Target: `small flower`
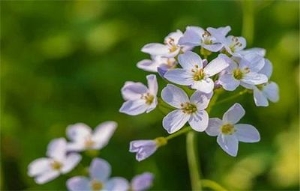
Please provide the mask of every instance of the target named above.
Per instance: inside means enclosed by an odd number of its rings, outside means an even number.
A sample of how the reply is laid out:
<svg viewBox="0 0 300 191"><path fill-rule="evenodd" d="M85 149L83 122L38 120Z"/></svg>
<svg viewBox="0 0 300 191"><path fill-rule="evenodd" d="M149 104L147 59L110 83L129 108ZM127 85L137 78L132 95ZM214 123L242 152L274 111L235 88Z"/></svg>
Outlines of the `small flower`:
<svg viewBox="0 0 300 191"><path fill-rule="evenodd" d="M177 64L177 61L173 58L168 58L160 56L152 56L152 60L148 59L145 59L137 63L137 67L146 71L153 72L158 72L158 68L163 68L167 70L170 69L174 68Z"/></svg>
<svg viewBox="0 0 300 191"><path fill-rule="evenodd" d="M141 140L131 141L129 151L134 153L134 152L138 153L136 155L136 159L137 161L141 161L147 158L153 154L157 149L157 148L166 144L167 144L167 140L163 137L160 137L153 140Z"/></svg>
<svg viewBox="0 0 300 191"><path fill-rule="evenodd" d="M147 76L148 85L148 89L144 84L137 82L126 82L122 89L122 93L123 97L126 101L122 106L119 111L123 113L125 113L129 115L137 115L145 112L147 113L151 111L156 108L157 102L157 93L158 89L157 80L155 75L152 74Z"/></svg>
<svg viewBox="0 0 300 191"><path fill-rule="evenodd" d="M263 62L261 62L261 59L256 59L259 57L252 57L247 59L243 57L235 57L231 58L227 57L226 58L224 54L224 58L229 65L225 70L220 77L218 82L224 89L229 91L233 91L240 85L241 85L246 88L250 85L257 85L265 83L269 80L268 79L266 75L258 73L258 72L263 66Z"/></svg>
<svg viewBox="0 0 300 191"><path fill-rule="evenodd" d="M48 158L40 158L35 160L29 164L28 169L28 175L35 178L36 183L41 184L43 184L52 180L62 174L68 173L70 171L78 164L81 159L81 155L74 153L66 154L66 140L63 138L58 138L60 139L55 139L50 142L48 146L47 154Z"/></svg>
<svg viewBox="0 0 300 191"><path fill-rule="evenodd" d="M147 44L143 47L141 51L149 54L155 56L161 56L166 57L173 58L178 55L181 51L184 52L187 50L191 49L191 47L187 46L182 46L178 44L178 40L182 37L183 33L179 30L175 31L177 32L173 32L168 35L164 40L164 44L158 43L151 43Z"/></svg>
<svg viewBox="0 0 300 191"><path fill-rule="evenodd" d="M151 187L153 182L153 178L154 178L152 173L146 172L144 173L143 173L139 175L137 175L132 179L130 188L132 188L129 190L136 191L144 191Z"/></svg>
<svg viewBox="0 0 300 191"><path fill-rule="evenodd" d="M209 93L213 91L214 85L214 81L210 77L220 72L225 69L229 65L225 61L221 56L213 60L208 64L206 65L207 61L201 59L199 55L191 51L187 51L187 52L179 56L179 63L183 68L178 68L167 71L164 77L168 80L172 82L180 85L184 85L191 86L191 88L198 90L205 93Z"/></svg>
<svg viewBox="0 0 300 191"><path fill-rule="evenodd" d="M71 141L67 146L67 151L71 151L96 150L101 149L105 146L106 146L117 126L117 123L112 121L108 121L98 125L93 132L91 128L85 124L81 123L79 123L72 125L68 126L66 132L67 136Z"/></svg>
<svg viewBox="0 0 300 191"><path fill-rule="evenodd" d="M208 128L206 129L206 133L211 136L217 136L217 141L221 148L227 153L232 156L236 156L238 149L238 142L245 142L249 143L258 142L260 139L260 135L256 128L251 125L245 124L235 124L245 115L245 111L240 104L236 103L228 110L224 114L222 120L218 118L210 118L209 121Z"/></svg>
<svg viewBox="0 0 300 191"><path fill-rule="evenodd" d="M73 177L67 180L66 185L69 191L75 191L125 191L127 190L129 186L127 180L123 178L119 177L109 178L109 177L111 173L111 168L110 164L106 161L102 159L98 158L94 158L89 168L89 170L90 178L86 177L80 176Z"/></svg>
<svg viewBox="0 0 300 191"><path fill-rule="evenodd" d="M173 85L169 84L162 90L162 99L167 103L177 109L173 111L163 118L163 126L170 134L175 132L182 128L187 122L190 124L191 128L195 130L200 132L204 131L207 127L208 123L208 115L205 110L209 103L209 98L206 94L196 91L192 94L191 98L189 99L186 93L181 89Z"/></svg>

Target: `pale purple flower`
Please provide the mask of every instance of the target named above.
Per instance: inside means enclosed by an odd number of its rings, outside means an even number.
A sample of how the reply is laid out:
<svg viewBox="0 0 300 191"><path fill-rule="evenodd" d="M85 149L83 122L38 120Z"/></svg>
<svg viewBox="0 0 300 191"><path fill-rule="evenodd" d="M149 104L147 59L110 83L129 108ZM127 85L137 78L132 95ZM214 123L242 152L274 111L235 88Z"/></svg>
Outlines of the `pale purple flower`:
<svg viewBox="0 0 300 191"><path fill-rule="evenodd" d="M200 46L212 52L216 52L222 49L223 45L218 41L217 40L214 35L218 35L218 37L225 37L227 34L231 29L229 26L225 27L221 27L216 29L212 28L208 28L207 31L199 27L195 26L188 26L187 28L186 26L186 31L184 32L183 37L180 38L179 43L179 44L191 46L195 47L196 46ZM210 30L212 30L215 32L213 36L211 32L210 34Z"/></svg>
<svg viewBox="0 0 300 191"><path fill-rule="evenodd" d="M174 58L170 58L159 56L152 56L152 59L147 59L141 60L141 61L137 63L137 67L146 71L153 72L158 72L158 68L162 68L169 69L176 67L177 63L177 62Z"/></svg>
<svg viewBox="0 0 300 191"><path fill-rule="evenodd" d="M77 151L92 150L96 150L101 149L105 146L107 145L117 126L117 123L112 121L109 121L102 123L97 126L94 131L88 126L87 125L82 123L78 123L68 126L66 132L67 136L71 141L67 146L67 150L70 151Z"/></svg>
<svg viewBox="0 0 300 191"><path fill-rule="evenodd" d="M136 191L144 191L148 189L152 186L153 181L153 177L154 178L152 173L146 172L135 176L131 181L131 185L130 187L131 189L129 190Z"/></svg>
<svg viewBox="0 0 300 191"><path fill-rule="evenodd" d="M73 177L67 180L66 185L69 191L124 191L128 190L129 187L128 182L126 179L119 177L109 178L111 174L111 168L110 164L106 161L102 159L98 158L94 158L89 168L89 173L90 177L79 176Z"/></svg>
<svg viewBox="0 0 300 191"><path fill-rule="evenodd" d="M35 182L39 184L43 184L52 180L62 174L68 173L70 171L78 164L81 159L80 155L76 153L71 153L67 155L66 144L67 144L65 139L63 138L58 138L60 139L55 139L53 140L49 143L46 155L47 155L47 158L40 158L33 161L29 164L28 169L28 175L35 178Z"/></svg>
<svg viewBox="0 0 300 191"><path fill-rule="evenodd" d="M229 65L222 74L223 75L220 75L218 83L226 90L231 91L233 91L240 85L246 88L250 85L257 85L262 84L267 82L268 80L267 76L257 72L264 66L264 62L260 59L261 57L259 55L253 56L252 55L247 59L243 57L235 57L229 58L224 55L224 58Z"/></svg>
<svg viewBox="0 0 300 191"><path fill-rule="evenodd" d="M147 158L153 154L157 149L160 146L158 141L156 140L135 140L137 141L132 141L130 142L130 146L129 151L135 153L136 153L136 159L137 161L141 161Z"/></svg>
<svg viewBox="0 0 300 191"><path fill-rule="evenodd" d="M169 58L177 56L181 51L184 52L187 50L191 49L191 47L187 46L183 46L178 44L178 40L183 36L182 32L179 30L175 31L177 32L173 32L168 35L164 40L164 44L158 43L151 43L147 44L143 47L141 51L155 56L156 55L165 57L169 57Z"/></svg>
<svg viewBox="0 0 300 191"><path fill-rule="evenodd" d="M176 108L176 109L165 116L163 120L163 126L170 134L175 132L180 129L188 122L192 129L196 131L202 132L207 128L208 122L208 113L203 109L206 109L209 103L209 99L208 95L204 94L199 91L195 91L192 95L190 99L187 95L182 89L175 86L169 83L162 91L161 95L163 100L170 105Z"/></svg>
<svg viewBox="0 0 300 191"><path fill-rule="evenodd" d="M224 114L222 120L218 118L210 118L208 126L206 130L206 133L211 136L217 136L217 141L221 148L227 153L232 156L236 156L237 154L239 141L241 142L252 143L260 141L260 135L256 128L251 125L247 124L237 124L238 121L244 116L245 112L244 108L240 104L236 103L228 110Z"/></svg>
<svg viewBox="0 0 300 191"><path fill-rule="evenodd" d="M147 113L153 110L157 105L157 95L158 87L157 80L155 75L152 74L147 76L148 85L148 89L146 86L139 82L126 82L121 91L122 93L123 98L126 100L121 107L119 111L123 113L125 113L129 115L137 115L145 112Z"/></svg>
<svg viewBox="0 0 300 191"><path fill-rule="evenodd" d="M165 73L164 77L171 82L181 85L191 86L191 88L198 90L205 93L209 93L213 91L214 85L214 81L210 77L220 72L228 67L228 63L223 59L223 55L219 56L207 64L207 60L202 60L200 56L194 52L188 51L186 53L179 55L179 64L183 67L170 70Z"/></svg>

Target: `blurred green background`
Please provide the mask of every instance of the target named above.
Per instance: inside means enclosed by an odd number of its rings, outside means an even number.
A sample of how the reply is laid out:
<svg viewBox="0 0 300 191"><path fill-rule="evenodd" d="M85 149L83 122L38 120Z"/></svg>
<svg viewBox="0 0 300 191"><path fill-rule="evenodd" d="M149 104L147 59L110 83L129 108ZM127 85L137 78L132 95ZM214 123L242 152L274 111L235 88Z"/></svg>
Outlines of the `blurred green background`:
<svg viewBox="0 0 300 191"><path fill-rule="evenodd" d="M158 111L133 117L119 113L118 110L123 102L120 91L125 81L135 81L146 82L145 77L148 73L136 68L136 62L150 57L140 51L142 46L151 42L162 42L165 36L178 29L184 31L186 26L193 25L204 27L232 26L231 35L239 36L244 35L249 42L247 48L260 47L267 49L267 56L274 65L272 80L278 83L280 90L280 101L266 108L256 107L250 94L236 100L246 108L246 115L242 121L256 126L261 134L261 142L254 144L240 144L238 156L234 158L223 152L216 143L216 139L203 133L198 134L198 146L203 177L218 182L229 190L299 190L299 26L299 1L293 1L113 1L1 1L1 171L1 190L65 190L66 175L44 185L37 185L27 174L27 167L30 162L45 155L47 145L52 139L65 136L65 128L70 124L82 122L94 127L105 120L116 120L119 126L107 147L102 150L100 156L108 161L112 166L112 176L121 176L130 179L136 174L146 171L155 172L155 181L152 190L190 190L190 184L185 151L185 135L175 138L145 161L137 162L134 154L128 152L129 141L139 139L149 139L168 135L161 125L162 114ZM212 114L215 118L228 109L234 102L230 102L215 109Z"/></svg>

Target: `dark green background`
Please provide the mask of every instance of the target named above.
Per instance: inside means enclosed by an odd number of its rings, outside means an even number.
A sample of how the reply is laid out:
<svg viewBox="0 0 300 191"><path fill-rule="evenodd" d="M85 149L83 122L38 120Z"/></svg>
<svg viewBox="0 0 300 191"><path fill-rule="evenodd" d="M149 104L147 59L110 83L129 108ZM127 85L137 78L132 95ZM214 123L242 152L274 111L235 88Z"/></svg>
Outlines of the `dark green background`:
<svg viewBox="0 0 300 191"><path fill-rule="evenodd" d="M147 73L137 68L135 63L150 56L139 51L142 46L151 42L162 42L165 36L178 29L184 31L186 26L214 27L231 26L230 35L240 36L244 34L247 40L251 40L251 24L245 22L244 18L254 19L253 42L246 47L261 47L267 50L267 56L274 65L272 80L278 83L280 90L280 101L265 108L254 106L252 95L246 95L236 100L246 108L246 115L242 122L254 125L261 132L261 142L254 144L240 144L238 156L234 158L223 152L216 143L216 139L199 132L198 143L203 178L214 180L230 190L299 190L299 123L298 119L299 93L299 3L295 1L135 1L1 1L1 170L0 190L65 190L66 176L62 176L44 185L37 185L27 174L27 167L30 162L45 155L47 145L52 139L65 136L65 127L80 121L94 127L105 120L116 120L119 126L107 147L102 150L100 156L108 161L112 166L112 176L121 176L130 179L136 174L146 171L152 172L156 175L152 190L190 190L190 184L185 151L185 136L175 138L145 161L137 162L134 154L128 152L129 141L139 139L149 139L168 135L161 125L163 115L158 111L133 117L117 112L123 102L120 91L125 81L139 81L145 83ZM230 102L214 108L212 115L218 117L234 103Z"/></svg>

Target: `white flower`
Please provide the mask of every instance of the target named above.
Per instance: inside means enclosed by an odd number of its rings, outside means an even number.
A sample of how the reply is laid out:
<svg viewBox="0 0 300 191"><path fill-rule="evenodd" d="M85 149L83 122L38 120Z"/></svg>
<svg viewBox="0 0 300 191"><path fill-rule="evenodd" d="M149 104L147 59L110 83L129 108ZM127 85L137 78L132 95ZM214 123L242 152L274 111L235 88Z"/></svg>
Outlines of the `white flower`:
<svg viewBox="0 0 300 191"><path fill-rule="evenodd" d="M156 77L156 76L152 74L147 76L148 85L148 89L144 84L137 82L126 82L122 89L122 93L123 97L126 101L121 107L119 111L123 113L125 113L129 115L137 115L142 113L147 112L147 113L151 111L156 108L157 102L157 96L158 87Z"/></svg>
<svg viewBox="0 0 300 191"><path fill-rule="evenodd" d="M137 175L134 177L133 178L130 185L131 185L130 187L132 191L144 191L151 187L153 182L154 177L152 173L146 172L138 175Z"/></svg>
<svg viewBox="0 0 300 191"><path fill-rule="evenodd" d="M158 68L165 68L166 70L169 69L173 68L177 65L177 61L173 58L168 58L160 56L152 56L152 60L148 59L141 60L141 61L137 63L137 67L146 71L153 72L158 72Z"/></svg>
<svg viewBox="0 0 300 191"><path fill-rule="evenodd" d="M29 164L28 169L28 175L35 178L36 183L41 184L43 184L52 180L62 174L68 173L70 171L78 164L81 159L81 155L74 153L66 154L66 142L64 138L58 138L60 139L55 139L50 142L48 146L47 155L48 158L40 158L35 160Z"/></svg>
<svg viewBox="0 0 300 191"><path fill-rule="evenodd" d="M102 149L105 145L106 146L115 130L117 126L117 123L112 121L108 121L98 125L93 132L91 128L85 124L81 123L79 123L72 125L68 126L66 132L67 136L71 141L67 146L67 150L70 151L77 151Z"/></svg>
<svg viewBox="0 0 300 191"><path fill-rule="evenodd" d="M177 109L173 111L163 118L163 126L167 131L169 133L173 133L177 131L182 128L185 124L187 122L190 124L191 128L199 132L203 131L207 128L208 122L208 113L204 110L208 105L209 101L208 96L196 90L192 95L190 99L188 97L186 93L181 89L173 85L169 84L162 91L162 99L167 103L176 108Z"/></svg>
<svg viewBox="0 0 300 191"><path fill-rule="evenodd" d="M106 161L102 159L98 158L94 158L89 168L89 170L90 178L85 177L81 176L71 177L73 178L68 179L67 183L66 183L68 190L73 191L125 191L129 188L128 182L126 179L119 177L109 178L109 177L111 173L111 168L110 164Z"/></svg>
<svg viewBox="0 0 300 191"><path fill-rule="evenodd" d="M217 141L221 148L227 153L232 156L236 156L238 149L238 142L245 142L250 143L257 142L261 139L259 133L256 128L251 125L245 124L236 124L244 115L245 111L241 105L236 103L228 110L224 114L222 120L218 118L210 118L208 126L206 130L206 133L211 136L217 136Z"/></svg>
<svg viewBox="0 0 300 191"><path fill-rule="evenodd" d="M165 73L164 77L168 80L172 82L180 85L184 85L191 86L191 88L198 90L205 93L211 93L214 87L214 81L210 77L220 72L225 69L228 65L223 58L223 56L221 55L215 59L205 66L204 66L207 62L206 60L202 60L200 56L194 52L188 51L186 53L179 55L179 64L183 67L181 68L171 69Z"/></svg>

